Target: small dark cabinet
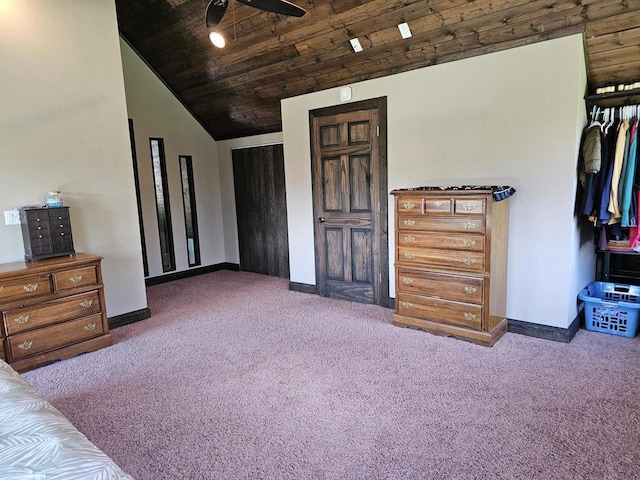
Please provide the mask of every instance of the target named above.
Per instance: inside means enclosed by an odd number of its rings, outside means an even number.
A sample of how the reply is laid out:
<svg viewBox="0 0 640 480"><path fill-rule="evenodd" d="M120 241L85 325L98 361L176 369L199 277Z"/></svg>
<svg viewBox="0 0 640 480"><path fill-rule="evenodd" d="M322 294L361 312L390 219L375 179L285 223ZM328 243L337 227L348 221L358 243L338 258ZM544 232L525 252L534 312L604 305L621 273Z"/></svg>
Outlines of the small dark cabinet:
<svg viewBox="0 0 640 480"><path fill-rule="evenodd" d="M633 251L597 250L596 277L598 281L636 285L640 285L640 253Z"/></svg>
<svg viewBox="0 0 640 480"><path fill-rule="evenodd" d="M68 207L60 207L58 208L26 208L20 209L20 214L25 252L25 260L34 260L75 254Z"/></svg>

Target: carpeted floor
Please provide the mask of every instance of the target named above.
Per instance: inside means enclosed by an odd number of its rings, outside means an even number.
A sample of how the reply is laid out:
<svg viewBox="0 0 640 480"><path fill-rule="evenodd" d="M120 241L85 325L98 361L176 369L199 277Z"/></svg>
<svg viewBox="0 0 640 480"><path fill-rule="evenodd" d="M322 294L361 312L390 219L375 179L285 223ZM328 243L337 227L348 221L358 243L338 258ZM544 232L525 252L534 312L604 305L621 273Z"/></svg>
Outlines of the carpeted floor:
<svg viewBox="0 0 640 480"><path fill-rule="evenodd" d="M391 325L391 310L288 291L286 280L253 274L223 271L148 288L150 319L113 330L115 346L25 373L28 381L125 470L139 480L230 479L640 479L640 337L631 339L581 330L569 345L508 333L492 349Z"/></svg>

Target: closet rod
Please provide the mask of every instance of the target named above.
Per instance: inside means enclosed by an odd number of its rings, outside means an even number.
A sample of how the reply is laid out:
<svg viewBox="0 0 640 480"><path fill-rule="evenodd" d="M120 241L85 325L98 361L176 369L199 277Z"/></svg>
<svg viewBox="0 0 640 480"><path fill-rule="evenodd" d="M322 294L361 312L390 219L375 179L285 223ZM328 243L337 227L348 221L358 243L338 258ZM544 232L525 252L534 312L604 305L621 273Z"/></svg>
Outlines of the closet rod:
<svg viewBox="0 0 640 480"><path fill-rule="evenodd" d="M611 107L600 107L594 104L589 113L590 120L598 120L600 115L605 116L606 112L608 112L608 119L612 120L619 119L628 119L640 117L640 104L628 104L626 105ZM614 117L610 117L612 113Z"/></svg>

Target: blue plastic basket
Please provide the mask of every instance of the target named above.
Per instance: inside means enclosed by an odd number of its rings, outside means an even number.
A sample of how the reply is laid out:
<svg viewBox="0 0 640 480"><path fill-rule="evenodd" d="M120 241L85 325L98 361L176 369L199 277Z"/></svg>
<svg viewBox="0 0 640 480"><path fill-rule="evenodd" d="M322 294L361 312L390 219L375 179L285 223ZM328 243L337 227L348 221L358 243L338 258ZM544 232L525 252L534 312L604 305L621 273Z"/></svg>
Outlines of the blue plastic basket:
<svg viewBox="0 0 640 480"><path fill-rule="evenodd" d="M640 286L617 284L606 282L592 282L579 293L578 298L584 302L585 326L587 330L612 334L627 337L634 337L638 330L638 319L640 311Z"/></svg>

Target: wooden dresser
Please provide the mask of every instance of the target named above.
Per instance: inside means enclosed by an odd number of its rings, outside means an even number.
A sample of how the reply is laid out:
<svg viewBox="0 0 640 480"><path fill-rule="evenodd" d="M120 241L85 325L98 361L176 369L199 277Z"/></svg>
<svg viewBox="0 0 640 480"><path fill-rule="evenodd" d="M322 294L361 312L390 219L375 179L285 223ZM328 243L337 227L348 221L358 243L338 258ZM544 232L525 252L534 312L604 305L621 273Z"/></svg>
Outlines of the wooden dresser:
<svg viewBox="0 0 640 480"><path fill-rule="evenodd" d="M418 328L436 334L452 336L490 347L507 331L506 308L506 292L508 221L508 200L494 201L491 189L457 190L427 189L392 191L396 201L395 216L396 220L395 237L396 246L395 263L396 287L394 325Z"/></svg>
<svg viewBox="0 0 640 480"><path fill-rule="evenodd" d="M54 361L69 358L78 354L96 350L113 344L108 328L101 272L101 257L78 253L73 256L31 261L0 264L0 312L2 320L1 333L3 343L2 356L17 371L26 371Z"/></svg>

